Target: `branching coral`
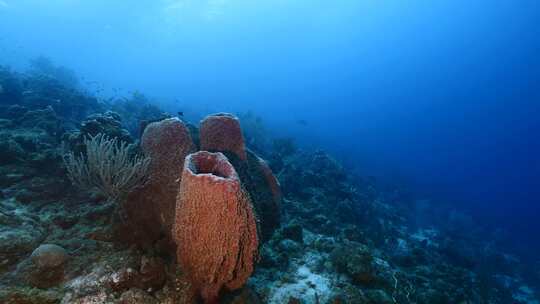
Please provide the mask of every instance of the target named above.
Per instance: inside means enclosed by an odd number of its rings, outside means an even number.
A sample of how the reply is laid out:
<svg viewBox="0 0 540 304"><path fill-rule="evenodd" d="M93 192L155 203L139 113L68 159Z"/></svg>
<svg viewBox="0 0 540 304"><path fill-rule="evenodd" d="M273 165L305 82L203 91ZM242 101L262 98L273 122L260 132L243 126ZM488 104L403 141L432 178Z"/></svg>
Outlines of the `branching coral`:
<svg viewBox="0 0 540 304"><path fill-rule="evenodd" d="M69 177L73 184L82 189L89 190L95 190L104 195L110 200L116 202L120 202L130 190L143 182L147 175L148 169L150 162L149 158L139 156L131 157L129 151L128 144L124 142L120 142L115 138L110 138L100 133L85 139L86 155L81 154L77 156L72 152L67 154L64 159L65 166Z"/></svg>

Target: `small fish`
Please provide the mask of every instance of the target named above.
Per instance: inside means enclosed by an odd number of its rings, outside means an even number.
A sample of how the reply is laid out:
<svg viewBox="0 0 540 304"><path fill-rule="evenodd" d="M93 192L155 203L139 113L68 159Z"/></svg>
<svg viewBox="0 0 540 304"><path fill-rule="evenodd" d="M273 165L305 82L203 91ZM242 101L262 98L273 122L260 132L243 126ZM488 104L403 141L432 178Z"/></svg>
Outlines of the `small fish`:
<svg viewBox="0 0 540 304"><path fill-rule="evenodd" d="M182 111L181 111L177 112L177 113L179 117L183 117L184 116L184 112Z"/></svg>
<svg viewBox="0 0 540 304"><path fill-rule="evenodd" d="M0 86L0 94L3 94L4 90L1 84Z"/></svg>

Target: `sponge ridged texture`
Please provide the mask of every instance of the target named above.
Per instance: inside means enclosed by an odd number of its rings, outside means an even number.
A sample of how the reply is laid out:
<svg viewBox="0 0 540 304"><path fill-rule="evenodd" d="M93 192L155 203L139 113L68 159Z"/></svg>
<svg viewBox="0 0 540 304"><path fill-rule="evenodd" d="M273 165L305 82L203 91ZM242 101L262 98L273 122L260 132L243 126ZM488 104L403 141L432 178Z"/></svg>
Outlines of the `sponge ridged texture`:
<svg viewBox="0 0 540 304"><path fill-rule="evenodd" d="M177 193L179 189L178 180L181 176L185 158L190 153L195 152L195 146L187 128L179 118L171 118L149 124L145 129L141 139L141 148L146 156L150 157L149 179L146 185L135 190L128 196L126 212L136 226L135 229L140 230L150 242L154 241L162 234L170 238L173 224Z"/></svg>
<svg viewBox="0 0 540 304"><path fill-rule="evenodd" d="M200 140L201 150L225 152L232 152L244 162L247 158L244 141L239 121L235 116L225 113L217 113L219 114L208 115L200 124Z"/></svg>
<svg viewBox="0 0 540 304"><path fill-rule="evenodd" d="M249 196L242 186L236 170L222 153L214 153L203 151L187 155L184 166L176 206L175 224L173 232L175 241L178 245L177 252L177 257L195 289L207 303L215 303L223 287L233 290L243 286L253 271L257 257L259 243L255 216Z"/></svg>

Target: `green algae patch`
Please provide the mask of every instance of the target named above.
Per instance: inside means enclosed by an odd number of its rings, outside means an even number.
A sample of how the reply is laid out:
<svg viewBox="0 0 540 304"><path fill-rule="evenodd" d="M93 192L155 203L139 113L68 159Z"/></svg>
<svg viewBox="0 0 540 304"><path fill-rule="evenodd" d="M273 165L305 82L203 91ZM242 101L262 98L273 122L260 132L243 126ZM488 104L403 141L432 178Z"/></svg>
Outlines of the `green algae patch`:
<svg viewBox="0 0 540 304"><path fill-rule="evenodd" d="M50 289L44 290L36 288L18 287L9 287L5 288L0 288L0 303L9 304L53 304L60 303L63 296L63 293L58 289Z"/></svg>

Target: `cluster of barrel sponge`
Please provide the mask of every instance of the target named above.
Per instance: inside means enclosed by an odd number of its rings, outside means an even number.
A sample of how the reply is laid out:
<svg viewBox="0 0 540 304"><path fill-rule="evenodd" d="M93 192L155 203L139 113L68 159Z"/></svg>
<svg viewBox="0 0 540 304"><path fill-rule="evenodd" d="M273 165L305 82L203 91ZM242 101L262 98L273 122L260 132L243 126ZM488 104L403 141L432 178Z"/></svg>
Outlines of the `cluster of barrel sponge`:
<svg viewBox="0 0 540 304"><path fill-rule="evenodd" d="M266 162L245 147L239 120L231 114L219 113L207 117L201 121L199 128L190 128L177 118L171 118L149 124L145 129L141 138L141 148L151 159L149 181L129 195L133 218L138 219L151 239L163 234L175 244L177 260L189 279L194 290L208 303L216 302L223 288L232 290L242 287L252 273L257 260L259 247L279 227L281 194L279 184Z"/></svg>

